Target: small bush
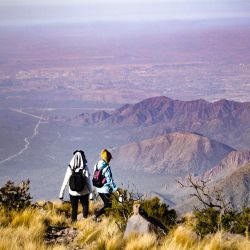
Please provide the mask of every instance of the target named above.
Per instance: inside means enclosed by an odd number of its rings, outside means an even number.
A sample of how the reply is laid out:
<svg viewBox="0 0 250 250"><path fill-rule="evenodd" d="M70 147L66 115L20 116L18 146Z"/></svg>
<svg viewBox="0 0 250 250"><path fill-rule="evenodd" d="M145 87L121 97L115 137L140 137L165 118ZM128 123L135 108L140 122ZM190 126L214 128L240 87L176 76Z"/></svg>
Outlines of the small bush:
<svg viewBox="0 0 250 250"><path fill-rule="evenodd" d="M19 185L15 185L13 181L9 181L1 188L0 189L0 208L2 208L6 210L21 210L31 205L31 202L32 198L30 195L29 191L30 185L29 187L30 181L28 180L26 181L22 181Z"/></svg>
<svg viewBox="0 0 250 250"><path fill-rule="evenodd" d="M116 194L112 195L112 207L113 208L109 209L109 213L114 219L117 225L121 231L124 231L125 230L128 218L132 215L134 201L140 199L140 196L134 193L133 191L131 192L127 190L123 190L119 191L121 192L124 199L122 203L119 202L118 197Z"/></svg>
<svg viewBox="0 0 250 250"><path fill-rule="evenodd" d="M243 234L247 232L249 232L250 228L249 229L250 221L250 208L243 208L240 212L233 210L226 213L222 216L222 223L223 229L229 232L239 234Z"/></svg>
<svg viewBox="0 0 250 250"><path fill-rule="evenodd" d="M175 210L173 209L169 209L169 205L166 204L160 201L161 200L157 197L154 197L153 199L147 200L142 201L140 209L143 211L145 211L148 216L156 219L163 224L166 228L166 229L170 229L172 226L176 224L177 215Z"/></svg>
<svg viewBox="0 0 250 250"><path fill-rule="evenodd" d="M159 225L160 227L168 230L172 226L176 224L177 215L175 209L169 209L169 206L164 203L163 204L157 196L149 200L142 200L142 196L133 192L126 190L122 190L121 192L123 196L124 200L121 204L119 201L117 195L113 195L112 200L112 207L109 212L116 222L118 226L122 231L125 230L128 218L132 215L133 211L133 206L135 201L141 203L140 214L145 218L154 224Z"/></svg>
<svg viewBox="0 0 250 250"><path fill-rule="evenodd" d="M203 209L199 211L194 211L195 216L197 220L197 223L195 227L195 231L199 234L203 236L210 233L214 233L218 231L220 223L220 212L217 210L213 208L206 208L208 209Z"/></svg>
<svg viewBox="0 0 250 250"><path fill-rule="evenodd" d="M250 210L249 208L245 208L241 211L240 212L232 209L231 210L227 210L223 212L217 209L213 208L207 208L205 209L194 211L197 222L195 228L196 232L202 236L207 235L205 234L216 233L219 229L223 230L227 232L241 234L248 233L249 231L250 217Z"/></svg>

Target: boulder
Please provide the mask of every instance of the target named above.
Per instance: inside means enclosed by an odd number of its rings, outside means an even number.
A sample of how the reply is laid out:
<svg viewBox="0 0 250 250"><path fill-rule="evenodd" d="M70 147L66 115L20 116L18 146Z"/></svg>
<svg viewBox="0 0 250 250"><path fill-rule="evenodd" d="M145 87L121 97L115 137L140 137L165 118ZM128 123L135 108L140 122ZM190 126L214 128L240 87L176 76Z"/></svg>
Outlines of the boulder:
<svg viewBox="0 0 250 250"><path fill-rule="evenodd" d="M149 233L150 231L150 222L149 222L144 218L141 216L139 212L140 204L135 204L133 207L133 214L128 220L124 236L126 237L127 236L131 233L133 232L142 234L145 233Z"/></svg>

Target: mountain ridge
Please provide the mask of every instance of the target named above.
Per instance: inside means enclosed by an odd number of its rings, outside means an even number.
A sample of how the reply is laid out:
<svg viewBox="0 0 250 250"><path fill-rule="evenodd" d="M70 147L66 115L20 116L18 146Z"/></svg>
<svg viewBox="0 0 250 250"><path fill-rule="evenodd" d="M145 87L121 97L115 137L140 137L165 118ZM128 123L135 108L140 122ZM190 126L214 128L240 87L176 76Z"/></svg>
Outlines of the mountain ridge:
<svg viewBox="0 0 250 250"><path fill-rule="evenodd" d="M109 113L102 111L95 112L90 115L95 118L100 112L104 112L107 114L104 117L100 116L98 120L88 121L89 123L96 122L104 121L110 119L114 122L120 123L130 116L138 116L141 114L142 121L145 122L146 115L151 115L146 121L151 125L157 122L163 121L160 119L169 119L173 118L174 113L177 112L177 115L183 114L183 111L192 111L199 110L198 117L203 119L212 115L220 117L226 117L232 109L240 109L241 106L246 106L250 108L250 102L241 102L231 101L224 99L214 102L209 102L203 99L199 99L190 101L186 101L174 100L169 98L165 96L158 96L149 98L135 104L126 104L121 107L117 109L113 112ZM115 119L115 117L120 117L123 119ZM79 116L84 118L84 113ZM135 124L133 125L138 125L134 119ZM138 123L141 124L140 120ZM152 124L149 123L152 122Z"/></svg>
<svg viewBox="0 0 250 250"><path fill-rule="evenodd" d="M85 126L92 126L111 129L134 129L130 135L130 141L141 140L166 134L170 132L183 131L195 132L206 136L212 139L216 140L240 150L250 148L250 102L242 102L231 101L224 99L215 102L211 102L201 99L190 101L185 101L173 100L164 96L159 96L146 99L135 104L127 104L112 112L99 111L91 114L84 113L73 119L73 123Z"/></svg>
<svg viewBox="0 0 250 250"><path fill-rule="evenodd" d="M218 179L223 176L224 179L230 172L231 172L236 170L242 166L249 164L250 164L250 151L232 151L217 165L204 174L203 179L208 179L213 181Z"/></svg>
<svg viewBox="0 0 250 250"><path fill-rule="evenodd" d="M215 141L200 135L188 132L175 132L162 136L137 142L130 143L111 150L114 157L114 163L122 168L138 171L143 171L151 173L169 173L177 175L184 175L190 172L197 174L197 175L205 172L221 160L230 152L234 151L234 149L224 144Z"/></svg>

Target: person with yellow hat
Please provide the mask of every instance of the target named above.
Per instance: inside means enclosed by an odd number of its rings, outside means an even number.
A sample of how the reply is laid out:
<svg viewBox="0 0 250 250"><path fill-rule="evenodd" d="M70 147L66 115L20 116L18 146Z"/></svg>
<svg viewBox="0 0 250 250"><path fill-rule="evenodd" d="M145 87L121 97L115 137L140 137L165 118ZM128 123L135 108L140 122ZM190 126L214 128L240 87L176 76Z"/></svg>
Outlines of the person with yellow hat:
<svg viewBox="0 0 250 250"><path fill-rule="evenodd" d="M103 149L101 152L101 160L95 165L94 170L94 175L93 180L97 174L99 174L102 176L102 180L100 185L96 186L96 189L104 204L102 208L96 211L93 217L93 219L98 221L99 216L100 216L105 213L106 209L111 207L111 194L116 191L117 191L117 187L113 179L110 164L109 164L112 158L111 154L107 149ZM95 185L94 180L92 184Z"/></svg>

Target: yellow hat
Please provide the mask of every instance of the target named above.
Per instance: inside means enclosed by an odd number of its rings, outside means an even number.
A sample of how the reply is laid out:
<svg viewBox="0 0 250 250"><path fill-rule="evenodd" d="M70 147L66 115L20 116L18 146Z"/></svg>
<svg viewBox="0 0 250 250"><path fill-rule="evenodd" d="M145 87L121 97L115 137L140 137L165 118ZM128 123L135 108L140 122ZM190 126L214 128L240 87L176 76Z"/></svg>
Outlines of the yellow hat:
<svg viewBox="0 0 250 250"><path fill-rule="evenodd" d="M106 149L103 149L101 153L101 156L102 160L106 162L107 163L109 163L112 158L112 156L110 152Z"/></svg>

